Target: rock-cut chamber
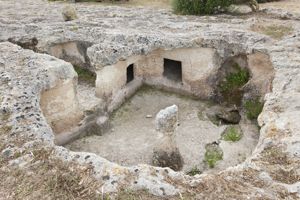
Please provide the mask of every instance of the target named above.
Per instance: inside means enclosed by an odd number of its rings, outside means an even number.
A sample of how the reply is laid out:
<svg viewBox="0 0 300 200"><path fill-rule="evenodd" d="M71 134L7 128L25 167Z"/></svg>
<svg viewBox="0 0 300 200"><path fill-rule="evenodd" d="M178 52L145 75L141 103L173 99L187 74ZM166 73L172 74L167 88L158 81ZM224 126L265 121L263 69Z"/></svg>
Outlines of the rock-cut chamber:
<svg viewBox="0 0 300 200"><path fill-rule="evenodd" d="M88 110L84 110L80 113L72 114L80 105L80 90L76 90L76 81L71 81L69 86L65 83L43 94L41 104L44 114L59 140L58 144L63 145L74 151L92 152L109 160L125 166L141 164L157 165L163 167L170 167L176 170L181 170L191 175L206 171L219 170L242 163L253 152L259 137L259 131L256 119L262 108L264 95L270 91L273 75L273 69L268 55L262 53L246 54L239 54L225 58L220 57L215 49L209 48L184 48L172 50L156 50L146 56L133 56L95 71L96 77L96 87L86 87L85 92L90 90L95 92L95 97L99 103ZM172 134L160 132L155 126L157 114L162 110L175 104L178 109L177 125ZM164 149L169 153L168 149L175 149L179 157L174 154L163 156L161 162L154 161L155 149L162 144L162 140L166 144ZM173 167L172 162L178 162L180 159L181 167ZM70 128L65 130L55 123L64 124ZM55 113L50 111L52 107L56 107ZM62 105L69 105L69 110Z"/></svg>

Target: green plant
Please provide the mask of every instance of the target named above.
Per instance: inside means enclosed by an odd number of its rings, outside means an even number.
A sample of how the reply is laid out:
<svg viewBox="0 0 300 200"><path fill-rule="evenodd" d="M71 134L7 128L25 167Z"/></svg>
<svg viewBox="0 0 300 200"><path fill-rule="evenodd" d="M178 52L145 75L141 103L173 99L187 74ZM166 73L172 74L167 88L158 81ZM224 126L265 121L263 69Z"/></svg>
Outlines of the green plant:
<svg viewBox="0 0 300 200"><path fill-rule="evenodd" d="M205 155L204 160L208 165L210 168L214 168L216 164L218 161L223 159L223 152L221 148L217 145L213 144L209 144L205 146L206 151Z"/></svg>
<svg viewBox="0 0 300 200"><path fill-rule="evenodd" d="M222 135L222 139L226 141L230 141L234 142L238 141L242 138L242 134L241 131L240 131L236 128L233 126L231 126L227 128Z"/></svg>
<svg viewBox="0 0 300 200"><path fill-rule="evenodd" d="M233 0L173 0L173 9L175 13L189 15L196 15L213 14L227 7L232 4Z"/></svg>
<svg viewBox="0 0 300 200"><path fill-rule="evenodd" d="M239 88L247 83L249 79L249 74L247 70L246 69L242 69L238 64L236 64L233 66L236 70L236 72L231 73L226 76L224 81L221 82L220 87L220 88L222 92L226 92L234 90Z"/></svg>
<svg viewBox="0 0 300 200"><path fill-rule="evenodd" d="M256 99L254 100L248 100L244 103L244 107L246 111L246 116L247 114L248 119L253 120L253 119L257 119L257 118L262 111L263 107L263 103L258 100L260 99Z"/></svg>
<svg viewBox="0 0 300 200"><path fill-rule="evenodd" d="M198 174L199 174L203 173L195 166L188 172L187 171L187 175L194 176Z"/></svg>
<svg viewBox="0 0 300 200"><path fill-rule="evenodd" d="M78 66L74 66L74 70L77 72L78 76L78 80L84 82L94 85L92 84L95 84L96 79L96 75L92 72L84 68Z"/></svg>

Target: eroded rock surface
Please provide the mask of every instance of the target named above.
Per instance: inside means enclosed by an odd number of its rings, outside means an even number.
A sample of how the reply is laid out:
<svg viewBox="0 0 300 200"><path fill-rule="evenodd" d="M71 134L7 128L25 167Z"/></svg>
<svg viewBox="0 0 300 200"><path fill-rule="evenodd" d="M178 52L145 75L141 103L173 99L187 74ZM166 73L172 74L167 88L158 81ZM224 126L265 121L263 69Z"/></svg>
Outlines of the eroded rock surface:
<svg viewBox="0 0 300 200"><path fill-rule="evenodd" d="M169 133L174 133L176 128L178 124L178 108L176 105L172 105L172 106L166 108L160 111L156 116L155 120L156 130L166 134Z"/></svg>

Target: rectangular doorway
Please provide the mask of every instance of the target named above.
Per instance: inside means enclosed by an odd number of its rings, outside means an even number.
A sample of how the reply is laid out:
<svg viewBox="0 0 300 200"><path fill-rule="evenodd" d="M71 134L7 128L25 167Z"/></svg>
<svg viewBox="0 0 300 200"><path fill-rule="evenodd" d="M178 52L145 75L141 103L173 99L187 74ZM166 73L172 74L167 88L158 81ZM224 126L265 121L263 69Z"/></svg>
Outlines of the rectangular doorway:
<svg viewBox="0 0 300 200"><path fill-rule="evenodd" d="M163 76L171 80L178 82L182 82L182 63L179 61L172 60L164 58L164 69Z"/></svg>

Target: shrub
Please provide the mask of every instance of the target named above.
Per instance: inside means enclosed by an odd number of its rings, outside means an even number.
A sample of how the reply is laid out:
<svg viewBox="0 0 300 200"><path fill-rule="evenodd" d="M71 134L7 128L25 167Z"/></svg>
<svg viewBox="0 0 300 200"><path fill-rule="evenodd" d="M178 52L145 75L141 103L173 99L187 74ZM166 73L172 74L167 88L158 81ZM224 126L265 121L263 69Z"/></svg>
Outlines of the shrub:
<svg viewBox="0 0 300 200"><path fill-rule="evenodd" d="M175 13L184 14L195 15L212 14L217 12L224 8L228 7L229 6L232 4L233 0L173 0L173 9Z"/></svg>
<svg viewBox="0 0 300 200"><path fill-rule="evenodd" d="M234 90L239 88L247 83L249 79L249 74L247 70L245 69L243 69L237 64L233 67L237 69L237 71L233 73L228 74L223 82L221 82L220 87L222 91L222 92L226 92Z"/></svg>
<svg viewBox="0 0 300 200"><path fill-rule="evenodd" d="M206 162L210 168L214 168L216 164L218 161L223 159L223 152L221 148L217 145L213 144L209 144L205 146L206 151L204 159L204 162Z"/></svg>
<svg viewBox="0 0 300 200"><path fill-rule="evenodd" d="M241 131L236 128L232 126L231 126L227 128L224 132L222 136L222 139L226 141L230 141L235 142L239 141L242 137L242 135Z"/></svg>
<svg viewBox="0 0 300 200"><path fill-rule="evenodd" d="M244 105L248 119L253 120L253 119L257 119L257 118L262 111L263 107L263 103L262 103L257 99L253 100L247 100Z"/></svg>

